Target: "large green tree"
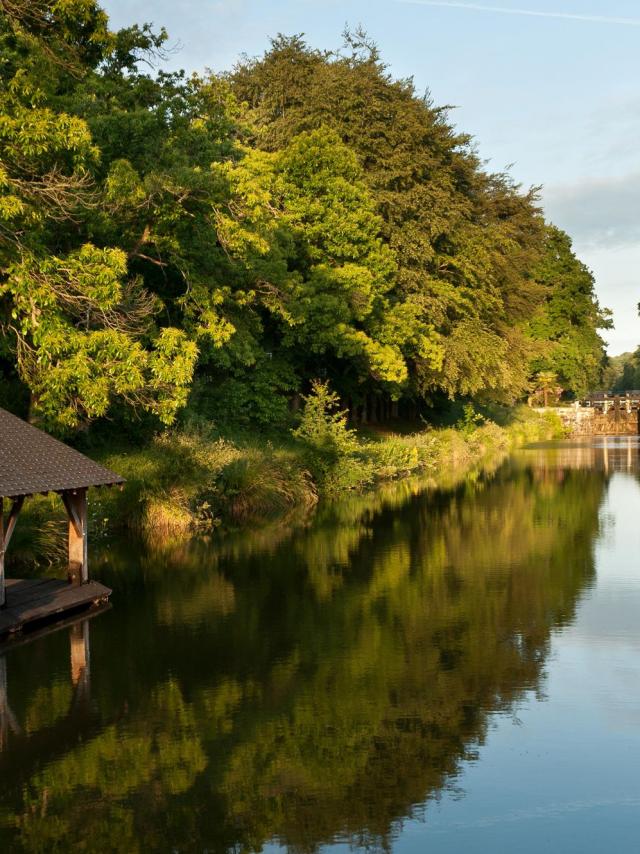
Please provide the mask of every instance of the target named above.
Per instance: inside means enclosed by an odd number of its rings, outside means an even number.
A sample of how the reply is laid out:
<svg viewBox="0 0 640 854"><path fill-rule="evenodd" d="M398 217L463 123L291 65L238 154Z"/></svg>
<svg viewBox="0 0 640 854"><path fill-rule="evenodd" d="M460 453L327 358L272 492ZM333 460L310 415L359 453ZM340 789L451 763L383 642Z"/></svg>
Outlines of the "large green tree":
<svg viewBox="0 0 640 854"><path fill-rule="evenodd" d="M252 305L267 313L278 329L278 344L303 366L309 354L333 353L337 358L352 363L361 374L392 386L401 386L409 376L403 348L413 346L430 356L430 326L420 326L408 315L404 324L391 294L397 270L393 254L380 237L382 225L355 154L341 142L335 131L322 128L296 136L277 154L249 150L237 163L222 164L220 170L228 179L232 192L225 207L217 212L218 239L244 267Z"/></svg>
<svg viewBox="0 0 640 854"><path fill-rule="evenodd" d="M108 30L105 14L93 0L58 0L27 2L8 0L1 5L0 128L0 317L4 353L10 355L18 375L32 393L33 415L60 429L76 427L81 421L106 414L116 398L153 412L168 424L184 403L196 356L196 346L176 327L159 328L154 321L161 307L129 269L127 256L120 246L91 241L89 222L103 204L99 185L100 153L85 119L64 106L72 102L76 91L115 50L119 42Z"/></svg>
<svg viewBox="0 0 640 854"><path fill-rule="evenodd" d="M186 401L195 375L199 385L192 401L209 415L271 423L286 418L289 401L317 378L328 379L353 412L362 405L388 413L391 400L425 401L438 395L518 399L534 373L555 371L565 387L581 393L597 374L603 348L596 329L608 321L593 297L593 280L572 254L565 235L545 226L534 191L524 192L505 175L490 174L477 157L471 140L453 129L446 112L417 94L411 80L394 80L363 33L347 34L344 49L330 54L312 49L299 37L278 37L262 59L242 61L231 74L200 76L162 70L166 32L135 25L115 33L95 0L0 0L0 373L18 376L31 395L33 415L63 430L111 413L117 405L148 411L170 424Z"/></svg>
<svg viewBox="0 0 640 854"><path fill-rule="evenodd" d="M591 272L573 253L570 237L556 227L548 226L545 231L544 254L536 272L538 280L545 289L545 300L532 319L529 327L532 338L541 346L541 353L533 360L532 370L537 373L542 371L556 374L560 387L580 396L599 387L605 362L604 344L598 330L612 328L610 311L601 309L596 296L594 278Z"/></svg>
<svg viewBox="0 0 640 854"><path fill-rule="evenodd" d="M409 316L419 324L422 336L429 329L430 345L408 351L413 388L423 394L440 388L451 396L488 391L497 396L516 396L526 384L530 343L524 331L524 322L541 302L544 293L531 274L544 228L533 193L523 193L505 176L485 173L468 137L456 133L447 120L446 112L433 106L428 98L418 96L410 80L392 80L376 51L361 35L347 35L346 52L326 53L309 48L301 37L278 37L263 58L241 62L230 77L235 93L250 106L250 118L256 127L255 144L268 151L282 150L299 133L324 126L331 127L357 155L383 224L382 235L397 260L397 275L390 302L404 322Z"/></svg>

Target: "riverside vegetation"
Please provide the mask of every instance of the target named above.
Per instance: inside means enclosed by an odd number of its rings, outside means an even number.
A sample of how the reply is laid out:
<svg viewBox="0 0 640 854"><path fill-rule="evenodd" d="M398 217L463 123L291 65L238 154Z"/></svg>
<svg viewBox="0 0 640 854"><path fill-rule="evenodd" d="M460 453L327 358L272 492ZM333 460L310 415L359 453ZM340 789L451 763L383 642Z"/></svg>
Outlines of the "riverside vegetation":
<svg viewBox="0 0 640 854"><path fill-rule="evenodd" d="M277 36L263 58L243 59L228 73L187 74L164 69L168 34L145 23L114 32L96 0L0 0L0 403L99 457L129 478L126 492L97 500L97 518L152 529L195 530L228 519L258 518L313 506L317 498L404 474L434 471L446 461L475 465L489 453L558 428L512 407L547 387L578 396L599 383L607 359L599 332L611 322L596 300L592 274L573 254L570 238L543 218L535 189L525 190L480 161L471 138L455 129L446 111L417 93L411 80L394 80L366 33L346 32L340 50L318 51L298 36ZM459 430L433 428L452 407Z"/></svg>
<svg viewBox="0 0 640 854"><path fill-rule="evenodd" d="M501 427L494 422L478 425L469 417L455 428L380 437L362 437L347 428L345 414L324 409L331 401L325 385L320 387L309 400L296 435L298 443L244 442L212 437L205 428L159 435L149 448L110 455L105 460L129 479L126 492L100 495L94 512L119 524L124 522L144 531L161 531L172 534L203 530L221 521L234 524L276 517L305 517L321 497L336 499L346 490L366 488L381 480L423 474L435 480L444 476L468 474L470 470L503 458L508 451L524 443L562 435L560 420L533 415L524 408L511 415L509 425Z"/></svg>
<svg viewBox="0 0 640 854"><path fill-rule="evenodd" d="M99 458L128 479L123 490L95 491L90 508L92 529L96 535L118 529L170 542L177 537L202 534L223 523L227 528L251 523L264 525L265 536L276 541L281 536L276 530L306 524L321 497L336 502L346 490L362 491L396 479L413 477L417 489L452 486L496 469L510 451L528 443L562 436L562 423L554 413L538 414L525 407L493 412L504 424L485 419L468 407L457 425L401 435L358 434L346 426L346 414L329 409L336 400L323 384L315 389L291 442L271 441L253 436L231 438L222 436L210 425L196 423L178 430L163 432L141 448L106 449ZM60 539L62 514L56 498L40 497L29 503L26 524L16 531L11 560L34 567L47 563L53 566L64 558L64 546Z"/></svg>

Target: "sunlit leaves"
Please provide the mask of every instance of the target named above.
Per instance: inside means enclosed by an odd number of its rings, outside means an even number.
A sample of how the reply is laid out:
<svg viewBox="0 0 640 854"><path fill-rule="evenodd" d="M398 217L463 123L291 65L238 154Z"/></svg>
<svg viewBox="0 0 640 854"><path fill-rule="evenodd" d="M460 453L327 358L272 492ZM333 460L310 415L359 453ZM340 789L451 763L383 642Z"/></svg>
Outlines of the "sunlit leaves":
<svg viewBox="0 0 640 854"><path fill-rule="evenodd" d="M64 258L50 256L42 260L30 255L8 269L6 281L0 284L0 294L11 298L12 318L7 328L15 343L20 374L34 395L35 410L51 427L74 428L82 421L106 415L113 401L118 398L157 414L164 423L171 423L177 411L185 402L197 355L196 345L181 330L166 328L155 334L151 325L156 302L126 279L127 266L125 254L119 249L99 249L87 243Z"/></svg>
<svg viewBox="0 0 640 854"><path fill-rule="evenodd" d="M545 302L529 321L528 327L531 338L537 342L541 351L532 363L532 372L550 371L556 374L560 387L581 396L598 387L603 365L603 342L598 330L611 328L611 314L600 307L595 292L594 276L583 263L578 260L573 252L570 238L557 228L549 227L545 233L544 254L536 270L536 275L545 289Z"/></svg>

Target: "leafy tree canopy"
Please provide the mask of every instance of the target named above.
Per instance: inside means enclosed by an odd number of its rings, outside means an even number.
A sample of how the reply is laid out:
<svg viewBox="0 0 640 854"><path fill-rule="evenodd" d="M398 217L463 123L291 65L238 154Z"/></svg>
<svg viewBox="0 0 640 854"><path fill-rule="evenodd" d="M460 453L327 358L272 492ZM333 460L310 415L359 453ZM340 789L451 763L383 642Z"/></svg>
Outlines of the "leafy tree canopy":
<svg viewBox="0 0 640 854"><path fill-rule="evenodd" d="M550 226L545 230L544 253L537 271L537 277L546 289L546 299L530 323L530 332L533 339L541 343L543 352L532 362L533 370L555 372L561 386L580 396L599 386L604 364L604 343L597 330L612 328L611 313L600 308L596 295L593 275L585 265L577 259L573 252L570 238L557 228Z"/></svg>
<svg viewBox="0 0 640 854"><path fill-rule="evenodd" d="M118 44L107 30L106 15L90 0L29 3L3 2L0 29L2 52L0 99L0 289L3 350L9 352L18 375L31 391L34 414L60 430L77 426L82 420L105 414L117 397L153 411L168 424L184 401L196 358L195 346L178 327L157 329L153 321L160 306L130 272L122 248L91 242L90 219L101 210L102 197L94 176L101 157L86 119L60 107Z"/></svg>
<svg viewBox="0 0 640 854"><path fill-rule="evenodd" d="M523 191L507 175L490 173L476 155L471 139L453 129L446 112L415 92L412 80L394 80L364 32L346 33L343 48L332 52L315 51L299 36L278 36L263 58L242 60L229 74L200 76L162 70L168 36L144 23L114 33L96 0L0 0L0 356L3 375L17 377L30 393L32 413L53 428L67 430L123 407L150 412L167 424L175 419L197 377L199 399L239 417L266 424L286 420L288 406L318 378L329 381L352 414L383 400L414 406L442 395L511 401L525 396L536 374L552 370L565 390L580 394L600 379L604 349L597 330L608 325L609 317L598 305L590 272L574 257L568 236L543 222L535 190Z"/></svg>

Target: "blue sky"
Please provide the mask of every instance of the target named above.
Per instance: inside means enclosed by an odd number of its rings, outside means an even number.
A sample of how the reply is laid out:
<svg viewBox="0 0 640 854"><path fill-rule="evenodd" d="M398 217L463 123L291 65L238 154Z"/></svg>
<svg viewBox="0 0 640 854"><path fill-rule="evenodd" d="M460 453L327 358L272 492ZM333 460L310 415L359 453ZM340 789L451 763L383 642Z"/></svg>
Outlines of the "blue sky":
<svg viewBox="0 0 640 854"><path fill-rule="evenodd" d="M496 171L510 165L513 176L525 185L542 185L546 215L572 235L577 253L595 272L600 301L614 311L616 329L606 334L611 355L635 348L640 342L640 323L636 307L640 297L640 2L634 0L489 0L485 3L414 0L142 0L102 0L115 27L143 21L165 26L179 49L171 56L170 65L191 70L230 68L241 53L260 54L268 47L270 35L304 32L312 45L323 48L338 47L344 24L362 24L378 44L394 76L413 76L418 90L429 89L436 103L453 105L452 121L475 137L479 152Z"/></svg>

